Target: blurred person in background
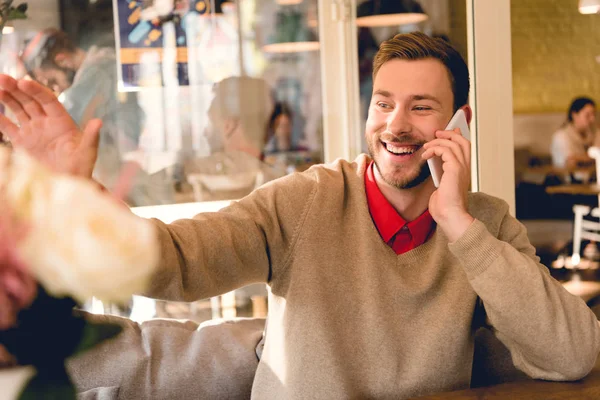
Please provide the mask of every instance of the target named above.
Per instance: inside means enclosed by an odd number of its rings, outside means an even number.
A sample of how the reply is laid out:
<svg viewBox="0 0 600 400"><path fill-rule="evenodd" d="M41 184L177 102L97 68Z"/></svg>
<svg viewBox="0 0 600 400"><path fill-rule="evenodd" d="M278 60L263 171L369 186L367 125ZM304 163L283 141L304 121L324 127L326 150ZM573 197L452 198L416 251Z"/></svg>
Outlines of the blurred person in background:
<svg viewBox="0 0 600 400"><path fill-rule="evenodd" d="M194 186L195 201L210 201L242 198L264 183L284 175L285 171L270 166L263 161L263 150L265 146L269 121L273 108L269 85L262 79L247 77L229 77L215 84L213 91L214 96L208 111L209 126L207 128L207 136L212 148L210 157L190 157L186 160L184 170L189 182Z"/></svg>
<svg viewBox="0 0 600 400"><path fill-rule="evenodd" d="M271 153L292 151L292 112L289 106L285 103L276 103L273 113L270 118L269 124L268 135L269 138L264 152Z"/></svg>
<svg viewBox="0 0 600 400"><path fill-rule="evenodd" d="M598 146L598 141L599 137L596 122L596 107L595 103L592 99L585 97L578 97L572 101L567 114L567 119L560 129L555 132L552 139L551 148L552 162L555 167L560 168L572 169L577 167L594 166L594 160L588 156L587 150L592 146Z"/></svg>
<svg viewBox="0 0 600 400"><path fill-rule="evenodd" d="M106 187L112 188L123 166L123 154L137 149L144 121L144 114L137 101L137 97L134 93L118 92L117 60L113 48L91 46L87 51L76 46L66 33L54 28L49 28L37 33L25 46L21 55L21 59L30 77L50 88L56 93L71 116L79 126L85 126L87 122L95 118L101 119L103 124L100 134L100 143L98 160L94 173L95 178ZM172 202L172 189L169 179L163 170L149 176L141 170L136 176L133 187L127 200L129 205L136 206L160 204Z"/></svg>
<svg viewBox="0 0 600 400"><path fill-rule="evenodd" d="M290 173L298 170L302 171L312 165L317 157L309 151L309 149L299 144L293 140L293 136L294 114L288 104L284 102L278 102L275 106L270 118L268 129L267 143L265 147L265 162L279 169L285 169Z"/></svg>

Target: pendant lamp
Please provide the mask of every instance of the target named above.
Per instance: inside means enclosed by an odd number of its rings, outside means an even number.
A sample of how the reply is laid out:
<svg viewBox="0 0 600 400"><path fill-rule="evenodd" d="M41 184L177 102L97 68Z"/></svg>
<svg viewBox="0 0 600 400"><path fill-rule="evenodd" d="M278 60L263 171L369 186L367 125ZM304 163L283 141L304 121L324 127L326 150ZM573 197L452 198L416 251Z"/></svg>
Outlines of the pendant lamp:
<svg viewBox="0 0 600 400"><path fill-rule="evenodd" d="M599 12L600 12L600 0L580 0L578 9L581 14L595 14Z"/></svg>
<svg viewBox="0 0 600 400"><path fill-rule="evenodd" d="M311 51L315 51L319 49L319 42L316 33L308 27L303 14L297 11L280 11L277 15L274 33L269 37L267 45L263 46L263 51L270 53L290 53Z"/></svg>
<svg viewBox="0 0 600 400"><path fill-rule="evenodd" d="M360 27L375 27L396 26L408 24L413 24L425 21L428 17L418 2L414 0L368 0L357 6L357 15L356 24Z"/></svg>

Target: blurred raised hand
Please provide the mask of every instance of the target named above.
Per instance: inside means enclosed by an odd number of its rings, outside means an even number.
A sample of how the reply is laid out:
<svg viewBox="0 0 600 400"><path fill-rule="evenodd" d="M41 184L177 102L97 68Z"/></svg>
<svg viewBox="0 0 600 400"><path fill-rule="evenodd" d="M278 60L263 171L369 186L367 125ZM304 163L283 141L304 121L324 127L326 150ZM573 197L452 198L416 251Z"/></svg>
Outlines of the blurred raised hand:
<svg viewBox="0 0 600 400"><path fill-rule="evenodd" d="M0 216L0 330L10 329L16 322L17 315L21 309L28 307L35 299L37 292L37 281L29 274L27 266L22 259L18 250L18 244L27 235L28 228L17 220L11 207L6 204L4 193L4 189L0 189L0 200L2 200L3 206ZM0 361L2 358L2 352L0 348Z"/></svg>
<svg viewBox="0 0 600 400"><path fill-rule="evenodd" d="M0 132L8 136L14 147L23 149L38 160L57 172L84 177L91 178L98 151L99 132L102 124L99 119L91 120L82 131L76 124L51 90L34 81L26 80L16 80L9 76L0 74L0 102L10 109L17 119L18 125L14 123L4 115L0 114Z"/></svg>

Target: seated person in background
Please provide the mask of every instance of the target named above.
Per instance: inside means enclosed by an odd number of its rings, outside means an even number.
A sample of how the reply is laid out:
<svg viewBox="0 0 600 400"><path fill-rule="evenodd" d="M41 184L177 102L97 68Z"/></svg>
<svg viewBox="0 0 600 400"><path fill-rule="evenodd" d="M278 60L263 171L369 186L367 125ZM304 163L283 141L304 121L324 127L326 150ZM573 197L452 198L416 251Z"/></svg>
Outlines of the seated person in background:
<svg viewBox="0 0 600 400"><path fill-rule="evenodd" d="M62 31L52 28L48 28L36 34L27 44L21 54L21 58L30 76L62 96L62 103L76 123L80 126L85 126L87 122L95 118L102 120L98 158L94 172L95 179L108 188L114 185L123 165L123 153L137 149L144 120L143 110L139 107L135 93L118 92L117 60L113 49L93 46L86 51L80 48ZM139 170L134 182L128 201L131 206L150 205L171 202L172 191L166 178L160 173L150 176Z"/></svg>
<svg viewBox="0 0 600 400"><path fill-rule="evenodd" d="M314 163L312 160L313 156L310 153L307 148L294 144L292 136L293 134L293 114L290 107L286 103L278 102L275 106L274 110L270 118L268 132L268 139L265 148L265 162L282 169L286 169L290 172L296 170L304 170Z"/></svg>
<svg viewBox="0 0 600 400"><path fill-rule="evenodd" d="M446 42L418 32L398 35L382 43L374 61L374 87L365 134L369 152L352 161L341 160L277 179L217 213L205 213L169 224L152 219L159 233L162 261L147 295L187 301L214 296L257 281L269 284L269 305L264 346L251 389L252 399L399 399L470 387L472 377L475 333L482 329L497 337L511 352L513 364L533 378L552 380L577 380L590 373L600 351L600 328L597 318L581 299L569 293L539 262L524 226L511 216L507 202L482 193L469 193L471 144L459 132L443 130L458 109L463 109L469 122L473 113L468 105L469 69L457 50ZM93 163L93 130L67 137L79 151L52 147L52 138L76 131L76 127L34 129L47 123L47 115L37 115L17 127L0 114L0 129L17 138L26 133L38 136L37 146L24 148L57 171L65 171L78 159ZM54 117L66 123L59 104L34 82L15 81L0 75L0 99L15 95L43 105ZM124 364L92 376L108 385L136 366ZM444 171L438 189L433 184L426 161L435 156L441 157ZM143 381L139 391L169 379L155 375ZM73 172L90 179L90 167L83 162ZM180 371L170 369L171 375L181 375L192 364L195 370L203 365L186 363ZM179 398L194 398L182 386Z"/></svg>
<svg viewBox="0 0 600 400"><path fill-rule="evenodd" d="M286 152L292 150L292 113L289 106L286 103L278 102L275 106L270 118L268 130L268 140L265 149L265 153Z"/></svg>
<svg viewBox="0 0 600 400"><path fill-rule="evenodd" d="M210 156L206 157L188 159L184 164L184 170L189 182L194 186L195 201L204 201L237 199L249 194L252 190L266 182L285 175L285 170L275 169L262 161L263 155L262 150L266 140L268 119L271 113L272 104L267 83L262 79L247 77L229 77L216 84L214 90L214 96L208 111L209 123L209 141L214 147Z"/></svg>
<svg viewBox="0 0 600 400"><path fill-rule="evenodd" d="M594 160L588 156L587 150L591 146L596 145L599 138L595 115L596 111L595 103L592 99L584 97L580 97L573 100L569 108L567 116L567 120L559 130L555 132L552 139L551 148L552 160L554 167L570 169L583 166L594 166Z"/></svg>

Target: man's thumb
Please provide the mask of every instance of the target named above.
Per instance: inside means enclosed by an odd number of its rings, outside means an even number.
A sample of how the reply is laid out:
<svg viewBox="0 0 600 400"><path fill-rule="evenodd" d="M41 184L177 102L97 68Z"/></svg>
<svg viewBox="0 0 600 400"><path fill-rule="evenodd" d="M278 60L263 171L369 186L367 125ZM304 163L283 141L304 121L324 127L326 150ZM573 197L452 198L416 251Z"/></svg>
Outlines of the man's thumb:
<svg viewBox="0 0 600 400"><path fill-rule="evenodd" d="M99 119L92 119L87 123L83 132L83 136L80 145L83 148L90 148L96 151L98 147L99 143L100 130L102 126L102 121Z"/></svg>

